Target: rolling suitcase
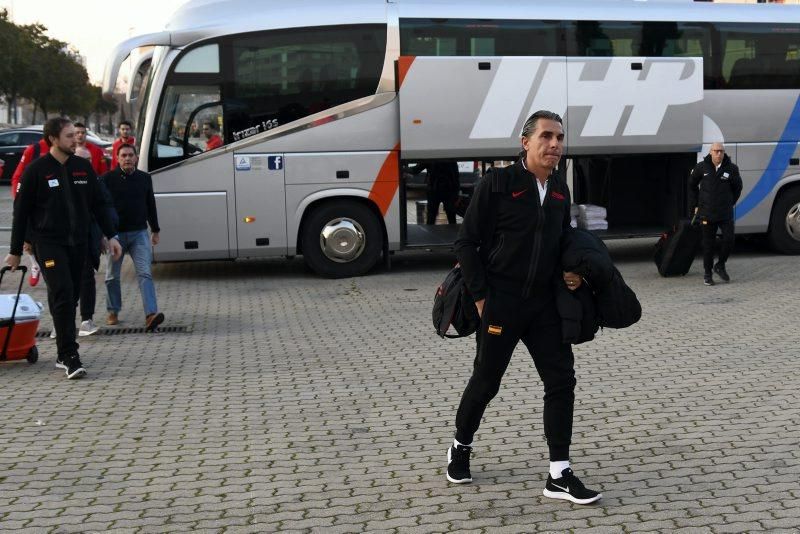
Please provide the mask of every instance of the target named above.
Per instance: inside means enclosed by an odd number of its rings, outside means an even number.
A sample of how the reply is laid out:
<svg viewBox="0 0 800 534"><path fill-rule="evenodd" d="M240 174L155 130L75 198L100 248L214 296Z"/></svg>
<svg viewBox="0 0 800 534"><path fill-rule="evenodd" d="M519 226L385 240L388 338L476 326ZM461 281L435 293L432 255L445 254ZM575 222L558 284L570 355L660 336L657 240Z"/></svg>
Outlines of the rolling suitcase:
<svg viewBox="0 0 800 534"><path fill-rule="evenodd" d="M654 261L661 276L665 277L685 275L689 270L699 249L701 240L701 232L699 227L692 225L689 220L681 220L676 227L663 234L655 246Z"/></svg>
<svg viewBox="0 0 800 534"><path fill-rule="evenodd" d="M38 350L36 346L36 335L39 325L42 306L34 301L28 294L21 294L22 287L27 269L24 265L16 269L21 273L19 287L16 294L0 294L0 361L20 360L25 359L32 364L38 360ZM4 276L11 268L5 265L0 271L0 287Z"/></svg>

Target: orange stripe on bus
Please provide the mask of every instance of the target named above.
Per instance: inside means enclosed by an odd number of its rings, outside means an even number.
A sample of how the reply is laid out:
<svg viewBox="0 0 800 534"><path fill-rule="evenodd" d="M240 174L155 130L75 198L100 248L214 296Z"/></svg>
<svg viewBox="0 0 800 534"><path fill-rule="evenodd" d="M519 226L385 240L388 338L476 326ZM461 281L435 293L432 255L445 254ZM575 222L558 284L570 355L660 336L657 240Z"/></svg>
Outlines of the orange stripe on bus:
<svg viewBox="0 0 800 534"><path fill-rule="evenodd" d="M382 215L385 216L399 188L399 143L387 156L372 187L368 198L375 203L380 210Z"/></svg>
<svg viewBox="0 0 800 534"><path fill-rule="evenodd" d="M415 56L400 56L398 59L398 90L402 85L404 80L415 59Z"/></svg>

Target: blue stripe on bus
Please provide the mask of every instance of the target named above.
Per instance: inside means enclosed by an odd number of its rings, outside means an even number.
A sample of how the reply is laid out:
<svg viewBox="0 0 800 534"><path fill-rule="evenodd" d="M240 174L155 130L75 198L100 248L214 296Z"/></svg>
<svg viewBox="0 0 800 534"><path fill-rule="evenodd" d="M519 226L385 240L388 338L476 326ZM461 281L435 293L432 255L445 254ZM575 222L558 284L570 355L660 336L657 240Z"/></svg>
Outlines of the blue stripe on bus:
<svg viewBox="0 0 800 534"><path fill-rule="evenodd" d="M785 129L768 164L766 169L754 187L736 207L736 220L741 219L746 215L768 196L774 187L783 176L789 164L789 160L793 155L800 139L800 96L795 105Z"/></svg>

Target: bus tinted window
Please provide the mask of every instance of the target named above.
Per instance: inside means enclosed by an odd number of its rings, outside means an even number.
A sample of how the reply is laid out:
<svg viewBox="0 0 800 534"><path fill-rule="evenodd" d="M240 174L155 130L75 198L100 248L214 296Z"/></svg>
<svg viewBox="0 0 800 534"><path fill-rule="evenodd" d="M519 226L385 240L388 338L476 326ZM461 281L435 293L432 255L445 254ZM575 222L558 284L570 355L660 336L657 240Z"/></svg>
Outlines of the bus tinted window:
<svg viewBox="0 0 800 534"><path fill-rule="evenodd" d="M226 98L226 112L233 142L344 103L376 93L385 57L386 30L384 25L359 25L299 29L251 34L232 38L232 92Z"/></svg>
<svg viewBox="0 0 800 534"><path fill-rule="evenodd" d="M718 82L718 88L739 89L779 89L800 88L800 28L795 25L753 24L731 24L715 24L718 33L720 50L722 55L721 78Z"/></svg>
<svg viewBox="0 0 800 534"><path fill-rule="evenodd" d="M579 21L568 24L567 41L568 56L591 56L612 57L616 56L679 57L693 57L704 56L709 50L709 30L707 26L697 23L658 22L654 21L643 22L601 21Z"/></svg>
<svg viewBox="0 0 800 534"><path fill-rule="evenodd" d="M712 78L713 64L711 60L710 31L709 26L701 23L667 22L650 21L644 22L612 21L577 21L568 23L567 38L567 52L569 56L630 57L703 57L706 86Z"/></svg>
<svg viewBox="0 0 800 534"><path fill-rule="evenodd" d="M445 19L400 19L401 55L418 56L554 56L559 55L559 23L554 21Z"/></svg>

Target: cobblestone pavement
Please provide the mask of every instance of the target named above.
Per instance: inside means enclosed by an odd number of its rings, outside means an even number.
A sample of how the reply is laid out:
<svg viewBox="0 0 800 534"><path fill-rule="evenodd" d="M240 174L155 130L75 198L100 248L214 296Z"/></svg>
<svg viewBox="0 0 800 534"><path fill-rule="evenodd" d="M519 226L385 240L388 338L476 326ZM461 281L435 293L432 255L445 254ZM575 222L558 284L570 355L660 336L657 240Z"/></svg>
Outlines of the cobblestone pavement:
<svg viewBox="0 0 800 534"><path fill-rule="evenodd" d="M661 279L650 262L648 241L610 242L620 269L643 303L643 321L625 331L604 330L594 342L576 347L578 384L572 456L574 469L590 487L601 487L605 497L598 505L583 507L541 497L548 462L542 434L540 381L523 347L516 352L499 395L490 405L476 440L472 485L454 487L445 481L444 470L456 406L471 369L474 339L441 340L433 334L429 316L433 290L452 261L447 253L412 252L396 255L393 270L355 279L328 281L309 274L300 261L220 262L157 265L154 269L160 303L169 324L191 327L191 333L99 336L81 340L88 378L70 382L54 366L54 342L41 340L41 359L35 366L22 362L0 364L0 531L53 532L544 532L800 532L800 439L797 258L775 256L742 244L729 265L733 283L704 288L697 263L687 278ZM140 326L143 318L133 272L125 270L123 326ZM97 319L103 319L101 272ZM29 291L44 302L43 287ZM41 328L51 328L47 314Z"/></svg>

